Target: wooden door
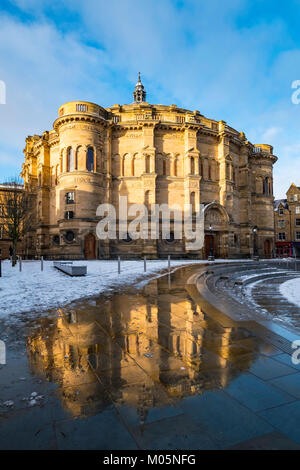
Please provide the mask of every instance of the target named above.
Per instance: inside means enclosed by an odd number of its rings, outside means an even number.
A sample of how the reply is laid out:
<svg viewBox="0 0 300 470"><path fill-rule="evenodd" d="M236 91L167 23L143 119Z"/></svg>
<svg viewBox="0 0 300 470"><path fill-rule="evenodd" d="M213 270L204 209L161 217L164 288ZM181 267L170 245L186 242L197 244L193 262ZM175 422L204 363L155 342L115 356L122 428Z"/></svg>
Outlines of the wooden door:
<svg viewBox="0 0 300 470"><path fill-rule="evenodd" d="M214 239L213 235L205 235L205 256L207 259L210 254L210 248L212 247L214 257L216 254L215 255L214 243Z"/></svg>
<svg viewBox="0 0 300 470"><path fill-rule="evenodd" d="M96 241L95 236L91 233L85 237L85 258L88 259L95 259L96 257Z"/></svg>
<svg viewBox="0 0 300 470"><path fill-rule="evenodd" d="M265 240L264 245L264 253L266 258L269 258L271 255L271 245L270 240Z"/></svg>

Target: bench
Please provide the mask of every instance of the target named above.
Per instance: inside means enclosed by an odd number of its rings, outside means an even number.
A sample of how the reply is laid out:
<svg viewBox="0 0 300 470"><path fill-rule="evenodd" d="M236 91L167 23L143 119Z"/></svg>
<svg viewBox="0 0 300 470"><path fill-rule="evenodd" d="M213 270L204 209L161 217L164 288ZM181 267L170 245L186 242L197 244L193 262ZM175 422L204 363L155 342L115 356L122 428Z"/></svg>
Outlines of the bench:
<svg viewBox="0 0 300 470"><path fill-rule="evenodd" d="M63 261L65 262L57 261L53 261L53 266L57 269L70 276L85 276L87 273L87 266L85 265L78 265L74 266L72 261Z"/></svg>

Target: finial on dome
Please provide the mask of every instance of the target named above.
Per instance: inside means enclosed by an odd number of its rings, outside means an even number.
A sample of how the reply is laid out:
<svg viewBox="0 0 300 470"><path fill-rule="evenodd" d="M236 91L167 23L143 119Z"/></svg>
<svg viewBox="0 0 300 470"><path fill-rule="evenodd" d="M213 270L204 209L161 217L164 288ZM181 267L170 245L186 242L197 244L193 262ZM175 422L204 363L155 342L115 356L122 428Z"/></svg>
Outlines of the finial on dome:
<svg viewBox="0 0 300 470"><path fill-rule="evenodd" d="M141 103L146 101L146 92L142 83L141 80L140 71L138 74L138 80L136 84L135 89L133 93L134 103Z"/></svg>

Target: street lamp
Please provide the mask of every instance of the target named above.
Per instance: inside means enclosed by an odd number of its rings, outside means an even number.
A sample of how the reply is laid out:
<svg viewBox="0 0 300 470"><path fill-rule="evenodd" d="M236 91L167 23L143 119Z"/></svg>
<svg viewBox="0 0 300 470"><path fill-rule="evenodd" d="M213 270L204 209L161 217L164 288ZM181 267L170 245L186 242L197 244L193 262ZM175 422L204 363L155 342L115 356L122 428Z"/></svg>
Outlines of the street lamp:
<svg viewBox="0 0 300 470"><path fill-rule="evenodd" d="M258 229L257 226L254 226L252 230L253 232L253 259L257 261L259 259L257 247L257 233Z"/></svg>
<svg viewBox="0 0 300 470"><path fill-rule="evenodd" d="M208 260L210 261L214 261L213 244L212 226L210 223L209 228L210 240L209 255Z"/></svg>

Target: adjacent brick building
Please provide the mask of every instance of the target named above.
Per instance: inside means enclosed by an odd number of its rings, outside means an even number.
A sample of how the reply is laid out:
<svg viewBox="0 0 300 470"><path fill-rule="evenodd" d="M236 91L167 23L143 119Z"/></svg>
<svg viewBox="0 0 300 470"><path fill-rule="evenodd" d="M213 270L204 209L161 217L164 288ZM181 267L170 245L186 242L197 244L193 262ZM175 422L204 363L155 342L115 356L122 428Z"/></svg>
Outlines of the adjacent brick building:
<svg viewBox="0 0 300 470"><path fill-rule="evenodd" d="M283 257L295 256L300 257L300 188L293 184L292 183L286 194L287 198L275 201L274 213L275 233L276 256Z"/></svg>

